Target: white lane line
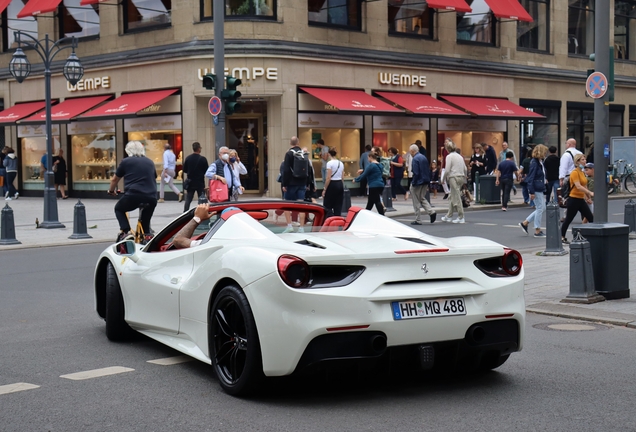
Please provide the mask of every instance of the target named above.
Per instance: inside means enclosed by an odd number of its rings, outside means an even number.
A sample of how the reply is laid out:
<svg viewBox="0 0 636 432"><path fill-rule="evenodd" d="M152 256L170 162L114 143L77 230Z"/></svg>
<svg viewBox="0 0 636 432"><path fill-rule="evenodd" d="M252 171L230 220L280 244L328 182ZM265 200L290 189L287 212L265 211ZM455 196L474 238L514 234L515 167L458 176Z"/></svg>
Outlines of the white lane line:
<svg viewBox="0 0 636 432"><path fill-rule="evenodd" d="M623 213L616 213L611 215L615 216L622 216L625 214Z"/></svg>
<svg viewBox="0 0 636 432"><path fill-rule="evenodd" d="M178 356L146 361L149 363L166 366L178 364L188 362L193 360L193 358L189 356L185 355Z"/></svg>
<svg viewBox="0 0 636 432"><path fill-rule="evenodd" d="M499 224L489 223L474 223L474 225L489 226L496 226Z"/></svg>
<svg viewBox="0 0 636 432"><path fill-rule="evenodd" d="M28 390L39 388L40 386L32 384L20 382L21 383L17 383L0 386L0 395L18 392Z"/></svg>
<svg viewBox="0 0 636 432"><path fill-rule="evenodd" d="M60 378L64 378L72 380L82 380L95 378L105 376L117 374L134 371L135 369L118 366L113 366L115 367L110 367L92 370L63 375L60 376Z"/></svg>
<svg viewBox="0 0 636 432"><path fill-rule="evenodd" d="M519 227L518 223L517 225L503 225L503 227L510 228L519 228Z"/></svg>

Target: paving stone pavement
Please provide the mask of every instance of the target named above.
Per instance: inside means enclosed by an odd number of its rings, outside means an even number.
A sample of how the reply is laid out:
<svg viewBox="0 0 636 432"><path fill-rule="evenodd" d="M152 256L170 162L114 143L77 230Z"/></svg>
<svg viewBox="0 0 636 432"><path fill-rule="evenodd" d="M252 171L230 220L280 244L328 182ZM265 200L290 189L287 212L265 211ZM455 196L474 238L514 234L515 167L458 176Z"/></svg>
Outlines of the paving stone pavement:
<svg viewBox="0 0 636 432"><path fill-rule="evenodd" d="M589 305L559 303L569 292L569 265L570 255L545 257L536 255L534 251L523 251L525 275L525 295L527 308L530 312L602 322L636 328L636 298L606 301ZM118 230L118 225L114 215L115 199L86 199L81 201L85 207L88 230L91 239L72 240L68 238L73 232L74 207L79 201L75 199L58 200L58 219L66 228L52 229L37 229L35 219L42 221L43 209L43 199L22 197L20 199L6 202L3 211L12 208L15 223L16 239L22 243L18 245L0 245L0 255L12 249L44 247L97 242L113 242ZM153 226L159 229L181 214L184 205L176 200L158 204L153 217ZM398 217L413 214L413 208L410 200L399 199L392 202L396 211L386 213L388 217ZM630 290L634 289L633 282L636 278L636 239L629 242L629 270ZM430 200L439 214L447 210L447 201L442 199L443 193ZM474 205L465 210L470 212L500 207L498 205ZM366 206L366 198L352 197L352 205ZM131 213L131 221L136 224L137 210Z"/></svg>

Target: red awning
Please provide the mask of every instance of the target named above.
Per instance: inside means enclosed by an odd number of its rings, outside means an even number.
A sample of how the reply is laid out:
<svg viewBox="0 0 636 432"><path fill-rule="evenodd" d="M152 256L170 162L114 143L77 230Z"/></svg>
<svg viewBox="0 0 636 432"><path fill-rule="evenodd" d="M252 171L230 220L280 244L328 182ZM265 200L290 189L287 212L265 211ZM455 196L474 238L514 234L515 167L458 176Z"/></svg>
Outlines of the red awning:
<svg viewBox="0 0 636 432"><path fill-rule="evenodd" d="M429 8L435 9L439 9L452 11L459 12L472 12L471 7L463 0L428 0L427 3Z"/></svg>
<svg viewBox="0 0 636 432"><path fill-rule="evenodd" d="M96 4L107 1L108 0L81 0L80 3L81 6Z"/></svg>
<svg viewBox="0 0 636 432"><path fill-rule="evenodd" d="M0 124L9 124L13 123L38 111L45 107L45 101L39 101L37 102L33 102L23 103L17 104L10 108L0 112Z"/></svg>
<svg viewBox="0 0 636 432"><path fill-rule="evenodd" d="M177 92L179 89L170 89L168 90L163 90L124 94L112 101L107 103L100 107L82 115L80 118L84 119L89 118L112 117L124 117L133 116L138 112L156 103Z"/></svg>
<svg viewBox="0 0 636 432"><path fill-rule="evenodd" d="M544 116L537 114L507 100L508 99L474 97L452 96L441 96L441 98L477 116L506 118L511 119L522 119L545 118Z"/></svg>
<svg viewBox="0 0 636 432"><path fill-rule="evenodd" d="M102 96L83 97L63 100L65 101L56 105L51 109L51 120L54 122L68 122L73 118L93 108L103 102L111 98L109 95L100 95ZM46 114L44 110L21 121L20 123L42 123L46 121Z"/></svg>
<svg viewBox="0 0 636 432"><path fill-rule="evenodd" d="M22 9L17 16L19 18L23 18L36 15L55 11L61 2L61 0L30 0Z"/></svg>
<svg viewBox="0 0 636 432"><path fill-rule="evenodd" d="M0 13L4 12L4 11L8 6L11 2L11 0L0 0Z"/></svg>
<svg viewBox="0 0 636 432"><path fill-rule="evenodd" d="M353 90L326 88L321 88L301 87L300 90L304 91L341 111L352 112L378 112L401 113L402 111L368 94L361 90Z"/></svg>
<svg viewBox="0 0 636 432"><path fill-rule="evenodd" d="M468 116L468 114L426 94L408 93L382 92L376 92L375 94L394 103L407 110L417 114L432 116Z"/></svg>
<svg viewBox="0 0 636 432"><path fill-rule="evenodd" d="M516 0L486 0L486 2L489 6L494 14L498 18L503 18L531 22L534 20L532 18L520 3Z"/></svg>

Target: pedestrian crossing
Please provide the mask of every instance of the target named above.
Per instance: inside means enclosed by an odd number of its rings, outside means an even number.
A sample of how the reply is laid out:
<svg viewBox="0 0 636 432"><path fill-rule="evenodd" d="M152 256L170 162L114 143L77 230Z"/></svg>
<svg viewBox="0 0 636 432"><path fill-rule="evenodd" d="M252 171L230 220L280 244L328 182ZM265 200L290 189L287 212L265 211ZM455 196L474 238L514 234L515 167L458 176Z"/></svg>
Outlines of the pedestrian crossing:
<svg viewBox="0 0 636 432"><path fill-rule="evenodd" d="M109 376L127 373L136 371L135 369L122 366L112 366L108 367L83 371L61 375L60 378L67 379L73 381L82 381ZM32 390L40 388L40 386L35 384L22 382L12 383L13 384L0 385L0 396L2 395ZM147 363L163 366L168 366L180 364L193 361L193 358L185 355L180 355L160 359L148 360Z"/></svg>

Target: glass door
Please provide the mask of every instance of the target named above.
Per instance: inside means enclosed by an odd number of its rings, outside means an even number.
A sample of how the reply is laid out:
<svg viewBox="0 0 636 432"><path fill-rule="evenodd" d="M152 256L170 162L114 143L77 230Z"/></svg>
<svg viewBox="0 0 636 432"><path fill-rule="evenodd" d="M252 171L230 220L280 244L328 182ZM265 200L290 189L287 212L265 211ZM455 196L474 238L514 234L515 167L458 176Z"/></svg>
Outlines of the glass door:
<svg viewBox="0 0 636 432"><path fill-rule="evenodd" d="M227 130L226 143L227 147L236 150L239 158L247 170L247 174L241 176L241 183L247 193L263 193L266 183L264 178L265 170L264 150L267 137L263 136L264 127L263 122L263 115L259 113L247 113L243 114L237 113L226 118L226 132Z"/></svg>

